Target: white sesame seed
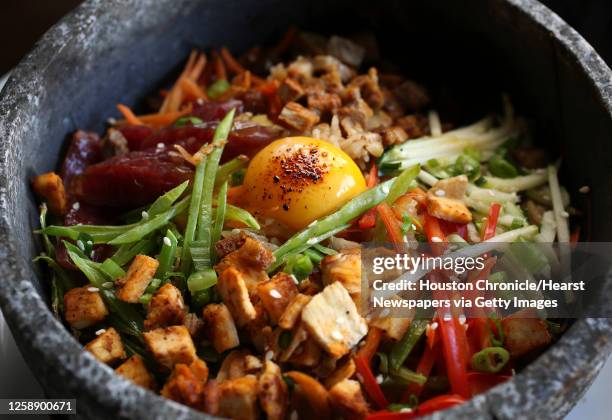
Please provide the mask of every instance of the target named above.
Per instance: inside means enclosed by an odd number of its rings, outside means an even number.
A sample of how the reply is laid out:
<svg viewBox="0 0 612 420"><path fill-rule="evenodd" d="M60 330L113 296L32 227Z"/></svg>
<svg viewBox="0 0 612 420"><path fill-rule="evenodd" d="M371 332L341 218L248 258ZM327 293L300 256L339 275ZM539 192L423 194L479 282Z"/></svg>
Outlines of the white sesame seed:
<svg viewBox="0 0 612 420"><path fill-rule="evenodd" d="M293 281L296 285L300 283L299 282L296 276L292 274L290 276Z"/></svg>
<svg viewBox="0 0 612 420"><path fill-rule="evenodd" d="M149 215L146 211L142 211L141 215L144 220L145 218L145 220L149 218Z"/></svg>
<svg viewBox="0 0 612 420"><path fill-rule="evenodd" d="M413 411L412 408L406 407L399 409L399 412L404 413L408 413Z"/></svg>
<svg viewBox="0 0 612 420"><path fill-rule="evenodd" d="M364 335L367 334L368 330L367 324L363 323L362 323L359 328L359 332Z"/></svg>
<svg viewBox="0 0 612 420"><path fill-rule="evenodd" d="M590 192L590 187L585 185L585 186L580 187L579 190L580 193L586 194Z"/></svg>
<svg viewBox="0 0 612 420"><path fill-rule="evenodd" d="M333 330L331 334L332 338L339 341L343 339L344 338L342 334L337 330Z"/></svg>
<svg viewBox="0 0 612 420"><path fill-rule="evenodd" d="M444 190L439 189L435 191L435 195L439 197L442 197L446 195L444 194L446 194Z"/></svg>
<svg viewBox="0 0 612 420"><path fill-rule="evenodd" d="M172 244L171 240L167 237L164 237L163 240L164 245L169 246L173 245Z"/></svg>
<svg viewBox="0 0 612 420"><path fill-rule="evenodd" d="M355 375L358 381L360 382L364 382L364 379L362 375L358 373Z"/></svg>
<svg viewBox="0 0 612 420"><path fill-rule="evenodd" d="M445 321L450 321L452 320L452 316L451 315L447 313L448 314L444 314L443 319Z"/></svg>
<svg viewBox="0 0 612 420"><path fill-rule="evenodd" d="M270 350L266 352L264 356L265 360L268 361L273 360L271 359L275 356L274 355L273 351Z"/></svg>
<svg viewBox="0 0 612 420"><path fill-rule="evenodd" d="M96 287L88 287L87 289L88 291L93 293L98 292L99 292L99 289Z"/></svg>
<svg viewBox="0 0 612 420"><path fill-rule="evenodd" d="M431 239L432 242L443 242L441 238L436 236L433 236Z"/></svg>
<svg viewBox="0 0 612 420"><path fill-rule="evenodd" d="M382 383L384 379L382 374L380 374L376 376L376 381L379 385L380 384Z"/></svg>
<svg viewBox="0 0 612 420"><path fill-rule="evenodd" d="M89 247L93 246L93 242L90 240L89 239L86 243L88 247Z"/></svg>
<svg viewBox="0 0 612 420"><path fill-rule="evenodd" d="M77 240L76 244L78 248L82 251L86 250L85 249L85 247L82 241L81 240Z"/></svg>
<svg viewBox="0 0 612 420"><path fill-rule="evenodd" d="M80 208L80 203L78 202L74 202L72 206L73 209L75 210L79 210Z"/></svg>
<svg viewBox="0 0 612 420"><path fill-rule="evenodd" d="M458 319L460 324L465 324L466 322L466 316L464 314L460 314Z"/></svg>
<svg viewBox="0 0 612 420"><path fill-rule="evenodd" d="M563 218L567 218L569 217L569 213L567 211L563 211L562 210L561 215Z"/></svg>
<svg viewBox="0 0 612 420"><path fill-rule="evenodd" d="M282 296L279 291L275 290L277 289L273 289L269 291L271 297L278 299L282 297Z"/></svg>
<svg viewBox="0 0 612 420"><path fill-rule="evenodd" d="M112 282L104 282L102 285L102 287L108 289L113 287L114 285L114 283Z"/></svg>
<svg viewBox="0 0 612 420"><path fill-rule="evenodd" d="M97 336L101 335L107 331L104 329L100 329L95 332L95 333Z"/></svg>
<svg viewBox="0 0 612 420"><path fill-rule="evenodd" d="M316 244L317 243L317 239L315 238L310 238L307 242L307 244L312 245Z"/></svg>
<svg viewBox="0 0 612 420"><path fill-rule="evenodd" d="M430 328L433 330L436 330L438 327L438 323L436 322L432 322L434 323L430 324Z"/></svg>
<svg viewBox="0 0 612 420"><path fill-rule="evenodd" d="M107 123L110 125L114 125L118 122L117 121L115 118L111 117L107 119Z"/></svg>
<svg viewBox="0 0 612 420"><path fill-rule="evenodd" d="M165 148L165 144L161 142L159 143L157 143L156 148L159 149L163 149Z"/></svg>

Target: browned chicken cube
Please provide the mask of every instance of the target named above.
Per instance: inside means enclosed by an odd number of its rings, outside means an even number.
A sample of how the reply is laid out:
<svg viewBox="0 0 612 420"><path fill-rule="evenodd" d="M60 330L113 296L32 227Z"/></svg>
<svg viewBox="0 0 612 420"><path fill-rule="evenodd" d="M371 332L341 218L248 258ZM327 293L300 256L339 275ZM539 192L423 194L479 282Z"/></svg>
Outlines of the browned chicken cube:
<svg viewBox="0 0 612 420"><path fill-rule="evenodd" d="M258 384L258 391L259 401L262 408L269 420L281 420L285 418L288 405L288 387L281 375L281 368L272 361L265 361L264 370L259 377Z"/></svg>
<svg viewBox="0 0 612 420"><path fill-rule="evenodd" d="M236 347L240 344L237 330L232 317L227 307L223 304L209 304L204 307L203 312L203 316L205 325L205 329L209 335L215 349L219 354L229 349Z"/></svg>
<svg viewBox="0 0 612 420"><path fill-rule="evenodd" d="M354 380L346 379L332 386L329 392L329 400L333 410L338 417L349 419L361 419L366 417L368 413L368 406L361 390L360 383Z"/></svg>
<svg viewBox="0 0 612 420"><path fill-rule="evenodd" d="M351 295L361 292L361 252L359 248L351 248L342 250L336 254L327 256L322 260L321 264L322 280L324 285L328 285L338 281Z"/></svg>
<svg viewBox="0 0 612 420"><path fill-rule="evenodd" d="M158 289L153 296L147 307L147 316L144 322L144 326L146 330L175 325L183 324L185 317L186 308L184 304L181 292L171 283L167 283Z"/></svg>
<svg viewBox="0 0 612 420"><path fill-rule="evenodd" d="M304 94L304 90L300 84L295 80L290 78L286 78L280 86L278 90L278 94L282 102L285 103L295 101L301 98Z"/></svg>
<svg viewBox="0 0 612 420"><path fill-rule="evenodd" d="M248 375L241 378L226 381L218 385L219 391L219 399L217 415L237 420L253 420L258 418L258 407L257 403L258 381L254 375Z"/></svg>
<svg viewBox="0 0 612 420"><path fill-rule="evenodd" d="M114 370L115 372L136 384L146 389L155 390L156 386L156 383L154 378L147 368L140 356L134 355Z"/></svg>
<svg viewBox="0 0 612 420"><path fill-rule="evenodd" d="M45 199L52 214L58 216L63 216L68 211L68 202L64 185L60 176L53 172L49 172L35 177L32 182L34 191L41 197Z"/></svg>
<svg viewBox="0 0 612 420"><path fill-rule="evenodd" d="M144 340L148 348L158 363L170 371L177 363L190 364L196 359L196 353L193 341L186 327L181 325L155 329L148 332L143 333Z"/></svg>
<svg viewBox="0 0 612 420"><path fill-rule="evenodd" d="M132 262L124 278L120 279L118 283L120 287L117 291L116 294L119 299L131 303L137 303L139 298L142 296L153 277L160 263L155 259L145 255L137 255Z"/></svg>
<svg viewBox="0 0 612 420"><path fill-rule="evenodd" d="M283 272L279 272L271 279L265 282L259 284L257 289L259 297L265 309L268 314L272 324L276 324L293 298L298 294L298 290L294 280L291 276Z"/></svg>
<svg viewBox="0 0 612 420"><path fill-rule="evenodd" d="M85 348L93 354L100 361L107 364L112 364L127 357L120 336L113 327L109 328L96 338L87 344Z"/></svg>
<svg viewBox="0 0 612 420"><path fill-rule="evenodd" d="M223 301L228 308L237 325L241 327L245 325L256 318L256 311L250 299L249 292L242 272L232 266L223 271L219 277L217 288Z"/></svg>
<svg viewBox="0 0 612 420"><path fill-rule="evenodd" d="M316 113L295 102L288 102L282 110L278 118L278 120L289 128L294 129L301 132L310 131L314 125L318 123L319 117Z"/></svg>
<svg viewBox="0 0 612 420"><path fill-rule="evenodd" d="M200 359L196 359L189 365L180 363L176 365L161 391L160 394L165 397L186 405L198 410L204 410L204 390L205 384L208 378L208 368L205 362Z"/></svg>
<svg viewBox="0 0 612 420"><path fill-rule="evenodd" d="M299 319L300 319L301 313L304 307L310 300L311 296L306 295L302 294L298 294L291 300L285 309L278 321L279 328L288 329L293 329Z"/></svg>
<svg viewBox="0 0 612 420"><path fill-rule="evenodd" d="M82 286L84 287L74 288L68 291L64 296L65 319L74 329L81 329L89 327L105 319L109 313L97 288L90 286Z"/></svg>
<svg viewBox="0 0 612 420"><path fill-rule="evenodd" d="M552 338L544 321L538 318L536 313L529 314L530 317L521 318L520 312L512 316L504 318L501 322L502 328L504 335L504 346L510 353L512 357L518 357L526 354L532 351L538 350L549 344Z"/></svg>

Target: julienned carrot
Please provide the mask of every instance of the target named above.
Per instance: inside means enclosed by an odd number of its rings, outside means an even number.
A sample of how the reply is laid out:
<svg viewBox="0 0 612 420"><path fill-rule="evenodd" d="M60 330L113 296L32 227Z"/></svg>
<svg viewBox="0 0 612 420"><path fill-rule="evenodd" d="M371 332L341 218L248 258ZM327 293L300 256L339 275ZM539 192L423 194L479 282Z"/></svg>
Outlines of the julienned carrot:
<svg viewBox="0 0 612 420"><path fill-rule="evenodd" d="M226 66L229 71L238 74L243 73L246 71L242 65L235 59L231 53L226 47L221 47L220 54L225 63Z"/></svg>
<svg viewBox="0 0 612 420"><path fill-rule="evenodd" d="M358 224L361 229L367 229L375 227L376 221L376 216L377 212L376 208L372 208L365 213L359 220ZM369 189L375 186L379 183L378 173L378 169L376 164L372 164L371 168L367 176L366 185Z"/></svg>
<svg viewBox="0 0 612 420"><path fill-rule="evenodd" d="M237 204L240 200L240 199L243 195L245 189L243 185L239 185L241 186L237 186L229 188L227 194L227 202L231 204Z"/></svg>
<svg viewBox="0 0 612 420"><path fill-rule="evenodd" d="M179 81L181 88L186 95L188 97L192 99L208 99L207 95L201 87L197 85L197 83L192 80L188 78L184 78Z"/></svg>
<svg viewBox="0 0 612 420"><path fill-rule="evenodd" d="M390 206L386 202L382 202L375 207L379 215L387 230L389 238L397 252L402 252L403 236L401 232L401 228L400 224Z"/></svg>
<svg viewBox="0 0 612 420"><path fill-rule="evenodd" d="M119 110L123 115L128 124L133 125L144 125L142 121L134 114L130 108L122 104L117 104L117 107Z"/></svg>
<svg viewBox="0 0 612 420"><path fill-rule="evenodd" d="M215 75L217 80L227 80L227 73L224 62L216 51L217 50L213 50L212 54L213 58L213 64Z"/></svg>
<svg viewBox="0 0 612 420"><path fill-rule="evenodd" d="M188 80L195 83L195 82L201 75L205 67L207 62L205 54L201 53L199 54L193 50L184 69L165 99L160 110L160 114L163 113L178 111L182 103L185 96L184 87L184 80Z"/></svg>
<svg viewBox="0 0 612 420"><path fill-rule="evenodd" d="M178 82L184 77L189 74L193 67L196 61L198 54L196 50L192 50L186 64L177 81L171 89L168 94L165 98L160 108L159 113L165 113L169 111L171 106L178 100L175 98L181 94L180 90L178 87ZM181 98L178 98L180 102Z"/></svg>
<svg viewBox="0 0 612 420"><path fill-rule="evenodd" d="M356 356L365 358L367 361L371 361L372 358L378 349L381 342L382 336L382 331L378 328L374 327L370 327L363 346L357 352Z"/></svg>
<svg viewBox="0 0 612 420"><path fill-rule="evenodd" d="M207 61L205 53L200 53L197 59L188 73L185 78L195 82L199 79L206 65Z"/></svg>
<svg viewBox="0 0 612 420"><path fill-rule="evenodd" d="M190 104L183 109L183 110L161 114L160 113L141 115L136 117L139 121L139 125L144 125L149 126L155 128L161 128L170 125L178 119L182 117L191 113L193 106ZM116 121L118 126L127 125L135 125L126 119Z"/></svg>

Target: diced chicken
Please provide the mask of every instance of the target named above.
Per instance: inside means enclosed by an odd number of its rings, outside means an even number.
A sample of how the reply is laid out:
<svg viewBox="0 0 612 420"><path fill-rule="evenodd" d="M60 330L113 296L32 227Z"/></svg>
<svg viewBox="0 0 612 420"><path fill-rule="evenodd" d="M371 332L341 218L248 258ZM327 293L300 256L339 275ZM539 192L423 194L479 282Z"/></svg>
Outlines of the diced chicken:
<svg viewBox="0 0 612 420"><path fill-rule="evenodd" d="M449 221L462 224L469 223L472 219L471 213L463 202L469 181L465 175L461 175L438 181L427 193L428 201L427 211L430 215Z"/></svg>
<svg viewBox="0 0 612 420"><path fill-rule="evenodd" d="M291 300L285 309L278 321L278 326L284 329L293 329L299 319L300 319L301 313L305 305L311 300L311 296L306 295L302 294L298 294Z"/></svg>
<svg viewBox="0 0 612 420"><path fill-rule="evenodd" d="M257 289L259 297L273 325L276 324L293 298L298 294L298 289L292 277L284 272L279 272L271 279L265 282L259 284Z"/></svg>
<svg viewBox="0 0 612 420"><path fill-rule="evenodd" d="M265 361L264 370L258 380L258 395L260 404L268 419L269 420L281 420L285 418L288 405L288 387L281 375L281 368L272 361Z"/></svg>
<svg viewBox="0 0 612 420"><path fill-rule="evenodd" d="M183 324L185 317L186 308L184 304L181 292L175 286L170 283L166 283L156 291L148 305L147 310L147 316L144 322L144 326L146 330L175 325Z"/></svg>
<svg viewBox="0 0 612 420"><path fill-rule="evenodd" d="M114 328L110 327L100 335L85 346L85 349L89 351L100 361L107 364L113 364L118 361L127 358L126 353L120 336Z"/></svg>
<svg viewBox="0 0 612 420"><path fill-rule="evenodd" d="M299 81L303 81L307 80L311 78L313 73L313 65L311 61L303 57L299 57L291 63L289 65L287 68L287 72L289 76Z"/></svg>
<svg viewBox="0 0 612 420"><path fill-rule="evenodd" d="M322 92L308 95L307 102L309 109L314 111L320 115L324 115L328 113L334 114L342 105L341 98L337 94L331 93Z"/></svg>
<svg viewBox="0 0 612 420"><path fill-rule="evenodd" d="M423 115L419 114L415 114L409 115L397 119L396 124L404 129L410 139L423 137L429 133L429 125L428 118Z"/></svg>
<svg viewBox="0 0 612 420"><path fill-rule="evenodd" d="M67 197L63 182L59 175L53 172L49 172L35 177L32 182L33 188L38 195L46 200L50 211L53 215L60 216L65 215L68 209L68 204Z"/></svg>
<svg viewBox="0 0 612 420"><path fill-rule="evenodd" d="M282 102L286 103L298 100L305 94L304 90L300 84L296 81L290 78L286 78L280 86L278 90L278 94Z"/></svg>
<svg viewBox="0 0 612 420"><path fill-rule="evenodd" d="M278 118L282 123L289 128L302 132L310 131L314 125L318 123L319 117L316 113L304 107L296 102L288 102L283 108Z"/></svg>
<svg viewBox="0 0 612 420"><path fill-rule="evenodd" d="M512 357L518 357L542 348L549 344L552 338L546 326L545 322L538 318L536 311L526 312L521 312L505 318L501 322L502 328L504 335L504 346L510 353ZM529 317L520 317L525 316Z"/></svg>
<svg viewBox="0 0 612 420"><path fill-rule="evenodd" d="M366 122L365 128L370 131L383 131L383 134L385 134L387 130L391 130L393 122L393 118L389 114L382 110L377 110Z"/></svg>
<svg viewBox="0 0 612 420"><path fill-rule="evenodd" d="M205 384L203 393L204 395L204 412L213 415L218 415L219 407L219 399L220 395L219 390L219 385L217 381L212 379Z"/></svg>
<svg viewBox="0 0 612 420"><path fill-rule="evenodd" d="M356 366L354 362L353 358L348 358L347 360L335 369L333 373L326 378L325 383L326 388L331 389L335 385L343 380L351 378L356 372Z"/></svg>
<svg viewBox="0 0 612 420"><path fill-rule="evenodd" d="M402 317L380 317L370 320L370 326L376 327L384 331L385 335L393 341L397 341L402 338L409 327L414 314L414 310L407 313L404 309L402 312Z"/></svg>
<svg viewBox="0 0 612 420"><path fill-rule="evenodd" d="M203 310L203 316L206 330L211 340L216 351L220 353L232 348L236 347L240 344L237 330L231 315L227 307L223 304L207 304Z"/></svg>
<svg viewBox="0 0 612 420"><path fill-rule="evenodd" d="M249 373L255 373L260 369L254 369L254 363L253 358L259 361L260 360L253 356L245 349L235 350L231 352L224 358L217 374L216 380L220 383L227 380L230 380L242 377ZM259 368L261 368L261 361L259 364Z"/></svg>
<svg viewBox="0 0 612 420"><path fill-rule="evenodd" d="M124 278L121 279L117 282L120 286L116 293L118 298L126 302L133 303L137 303L155 274L156 271L160 263L155 259L145 255L137 255L132 262Z"/></svg>
<svg viewBox="0 0 612 420"><path fill-rule="evenodd" d="M293 365L305 368L313 368L320 364L323 355L321 348L313 338L308 338L296 348L287 361Z"/></svg>
<svg viewBox="0 0 612 420"><path fill-rule="evenodd" d="M348 87L356 87L360 90L361 96L368 104L372 108L378 110L384 105L384 95L378 83L378 71L374 68L370 68L367 75L360 75L356 77L349 83Z"/></svg>
<svg viewBox="0 0 612 420"><path fill-rule="evenodd" d="M155 390L156 384L154 377L148 370L140 356L134 355L114 370L115 372L136 384L146 389Z"/></svg>
<svg viewBox="0 0 612 420"><path fill-rule="evenodd" d="M337 58L343 62L355 68L359 68L365 56L365 49L356 43L348 39L337 36L331 36L328 42L327 49L329 54Z"/></svg>
<svg viewBox="0 0 612 420"><path fill-rule="evenodd" d="M280 361L284 362L288 361L293 354L308 338L308 333L305 328L303 324L299 324L292 333L291 340L288 346L284 349L280 355ZM279 345L278 347L278 341L281 333L283 332L279 329L274 332L277 332L270 337L269 349L273 351L275 355L276 354L282 351Z"/></svg>
<svg viewBox="0 0 612 420"><path fill-rule="evenodd" d="M259 301L254 304L256 315L255 319L251 321L243 328L254 347L258 352L263 353L265 350L266 337L263 331L267 328L271 330L268 323L266 312L261 302Z"/></svg>
<svg viewBox="0 0 612 420"><path fill-rule="evenodd" d="M274 257L271 250L263 243L247 234L241 233L237 239L232 238L232 244L230 249L235 249L225 255L219 263L215 266L215 270L220 274L228 268L232 267L240 271L250 293L254 293L257 284L268 279L266 270L274 261Z"/></svg>
<svg viewBox="0 0 612 420"><path fill-rule="evenodd" d="M143 333L144 341L158 363L166 368L170 371L177 363L190 364L197 358L193 341L186 327L181 325L155 329L148 332Z"/></svg>
<svg viewBox="0 0 612 420"><path fill-rule="evenodd" d="M205 384L208 378L208 368L205 362L200 359L196 359L189 365L180 363L176 365L161 391L160 394L165 397L186 405L198 410L204 410L204 390Z"/></svg>
<svg viewBox="0 0 612 420"><path fill-rule="evenodd" d="M353 137L357 134L364 132L364 129L370 120L374 115L374 111L361 96L358 89L354 88L353 90L356 96L354 99L345 99L345 106L339 109L337 114L340 118L341 124L346 133L346 137ZM350 90L346 90L345 93L350 92Z"/></svg>
<svg viewBox="0 0 612 420"><path fill-rule="evenodd" d="M352 79L355 75L355 71L346 65L336 58L330 55L317 55L312 59L313 67L313 71L318 72L329 73L336 72L340 75L342 82L345 83Z"/></svg>
<svg viewBox="0 0 612 420"><path fill-rule="evenodd" d="M383 143L386 147L392 145L404 143L409 137L406 131L402 127L398 126L394 126L387 129L383 131Z"/></svg>
<svg viewBox="0 0 612 420"><path fill-rule="evenodd" d="M195 313L187 313L183 321L183 325L185 325L189 332L192 337L196 338L200 336L203 331L204 327L204 323L202 319L198 317Z"/></svg>
<svg viewBox="0 0 612 420"><path fill-rule="evenodd" d="M339 417L347 419L361 419L366 417L368 413L368 406L361 390L360 383L354 380L346 379L332 386L329 392L329 399L333 412Z"/></svg>
<svg viewBox="0 0 612 420"><path fill-rule="evenodd" d="M359 314L355 305L345 288L339 282L335 282L330 285L326 286L323 291L312 298L302 311L302 320L310 336L314 338L322 348L334 357L340 357L344 355L366 335L368 330L366 322Z"/></svg>
<svg viewBox="0 0 612 420"><path fill-rule="evenodd" d="M64 296L65 319L74 329L81 329L89 327L105 319L108 314L108 311L99 292L94 288L90 286L83 286L85 287L74 288L68 291Z"/></svg>
<svg viewBox="0 0 612 420"><path fill-rule="evenodd" d="M322 280L324 285L329 285L335 282L339 282L351 295L357 293L361 293L361 252L360 248L353 248L349 249L345 249L333 255L329 255L324 258L321 263Z"/></svg>
<svg viewBox="0 0 612 420"><path fill-rule="evenodd" d="M245 325L250 321L254 320L256 316L256 311L250 299L248 289L243 275L240 271L233 267L229 267L221 273L218 281L217 288L222 299L232 315L233 318L238 326L241 327Z"/></svg>
<svg viewBox="0 0 612 420"><path fill-rule="evenodd" d="M219 391L219 399L217 415L237 420L250 420L258 418L258 407L257 403L258 385L258 381L254 375L248 375L241 378L226 381L218 385Z"/></svg>

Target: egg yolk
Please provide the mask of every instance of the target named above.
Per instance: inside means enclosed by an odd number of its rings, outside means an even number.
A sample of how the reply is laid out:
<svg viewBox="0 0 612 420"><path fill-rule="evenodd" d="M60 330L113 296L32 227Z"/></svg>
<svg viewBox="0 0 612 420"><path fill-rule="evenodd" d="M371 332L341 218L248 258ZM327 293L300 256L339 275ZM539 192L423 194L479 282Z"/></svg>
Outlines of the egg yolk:
<svg viewBox="0 0 612 420"><path fill-rule="evenodd" d="M244 203L259 219L271 218L294 230L302 229L312 222L333 212L355 196L366 190L366 182L359 168L347 154L329 142L307 137L290 137L274 141L254 156L247 169L244 182L245 188Z"/></svg>

